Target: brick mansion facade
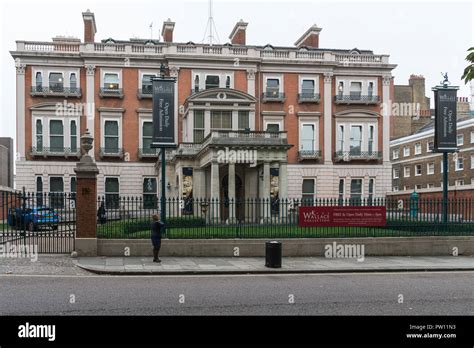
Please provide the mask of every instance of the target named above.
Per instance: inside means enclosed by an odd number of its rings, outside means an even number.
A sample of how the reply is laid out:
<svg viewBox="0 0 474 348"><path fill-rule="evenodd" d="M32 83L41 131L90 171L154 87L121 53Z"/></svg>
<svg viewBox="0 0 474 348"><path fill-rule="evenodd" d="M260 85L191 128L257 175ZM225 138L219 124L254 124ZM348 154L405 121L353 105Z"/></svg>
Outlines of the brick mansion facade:
<svg viewBox="0 0 474 348"><path fill-rule="evenodd" d="M17 162L16 186L39 192L67 192L75 190L74 166L80 154L79 137L88 129L95 139L92 153L99 167L98 193L110 195L157 195L159 188L159 151L150 148L152 132L152 109L151 79L160 74L161 63L167 65L169 77L175 77L175 136L179 146L167 152L167 196L178 197L191 192L194 197L238 198L271 197L381 197L392 188L392 168L390 162L390 115L383 113L381 105L393 98L393 81L391 72L395 67L386 55L378 55L369 50L349 49L327 49L319 47L320 28L314 25L297 40L294 47L259 46L246 44L247 23L239 20L232 31L229 44L216 45L175 42L173 38L174 22L164 21L161 40L95 40L96 24L94 13L83 12L84 40L58 37L49 42L17 42L16 50L11 52L16 64ZM255 153L255 164L219 160L219 154L231 149Z"/></svg>

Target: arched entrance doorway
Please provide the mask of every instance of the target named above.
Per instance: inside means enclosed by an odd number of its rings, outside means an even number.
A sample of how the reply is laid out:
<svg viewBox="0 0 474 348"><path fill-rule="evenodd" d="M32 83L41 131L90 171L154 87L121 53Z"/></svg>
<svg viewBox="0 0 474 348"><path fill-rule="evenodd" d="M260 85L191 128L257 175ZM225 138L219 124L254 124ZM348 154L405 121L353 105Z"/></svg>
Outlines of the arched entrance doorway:
<svg viewBox="0 0 474 348"><path fill-rule="evenodd" d="M235 204L235 216L239 221L244 219L244 190L243 183L239 175L235 174L235 201L232 203L229 202L228 185L228 176L227 174L222 178L221 185L221 195L220 193L221 209L220 213L222 221L226 221L229 217L229 212L230 204Z"/></svg>

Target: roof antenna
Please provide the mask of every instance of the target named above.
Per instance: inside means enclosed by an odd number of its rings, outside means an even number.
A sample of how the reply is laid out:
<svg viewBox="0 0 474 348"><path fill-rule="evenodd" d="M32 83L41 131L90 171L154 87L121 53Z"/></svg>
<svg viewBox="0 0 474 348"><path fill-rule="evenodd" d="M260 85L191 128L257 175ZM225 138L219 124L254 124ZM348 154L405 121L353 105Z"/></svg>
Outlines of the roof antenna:
<svg viewBox="0 0 474 348"><path fill-rule="evenodd" d="M149 26L150 32L150 41L153 41L153 22L151 22Z"/></svg>
<svg viewBox="0 0 474 348"><path fill-rule="evenodd" d="M215 40L213 32L214 31L217 36L217 40L216 43L218 44L220 43L220 39L218 35L217 31L213 17L212 10L212 0L209 0L209 16L205 31L203 40L200 42L205 42L207 38L208 39L208 43L212 46Z"/></svg>

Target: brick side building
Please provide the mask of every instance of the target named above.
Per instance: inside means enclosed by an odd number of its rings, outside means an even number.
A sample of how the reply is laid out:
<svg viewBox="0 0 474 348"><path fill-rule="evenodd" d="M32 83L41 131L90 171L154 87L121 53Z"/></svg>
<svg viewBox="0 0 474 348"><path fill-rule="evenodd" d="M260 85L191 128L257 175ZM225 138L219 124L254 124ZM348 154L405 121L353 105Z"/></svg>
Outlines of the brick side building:
<svg viewBox="0 0 474 348"><path fill-rule="evenodd" d="M178 148L167 152L168 196L181 196L192 192L194 197L241 198L266 197L352 197L383 196L391 187L391 167L389 155L390 114L382 114L381 103L390 101L393 90L392 71L395 65L389 63L387 55L377 55L368 50L319 48L321 27L313 26L297 40L294 47L257 46L246 44L247 23L240 20L231 32L229 44L213 45L175 42L173 36L175 23L170 20L163 23L162 41L142 40L95 40L96 26L94 13L84 12L84 41L56 37L50 43L17 41L17 49L11 53L16 62L17 76L17 133L18 145L17 178L19 187L24 186L30 191L50 192L75 190L74 164L79 156L79 136L88 128L95 138L92 153L99 166L98 192L111 197L120 194L157 195L159 184L158 152L150 147L152 128L151 77L158 76L161 63L169 66L169 75L176 78L175 122ZM256 151L257 158L254 166L244 163L221 163L218 152L228 150Z"/></svg>
<svg viewBox="0 0 474 348"><path fill-rule="evenodd" d="M442 153L436 153L432 152L434 137L434 133L433 122L415 134L390 141L390 148L393 167L392 172L393 192L404 193L410 193L415 190L420 193L441 192L443 178L442 157ZM448 154L449 174L449 186L465 189L469 188L474 190L474 118L466 115L458 120L457 131L457 139L459 152ZM469 193L473 196L473 190Z"/></svg>

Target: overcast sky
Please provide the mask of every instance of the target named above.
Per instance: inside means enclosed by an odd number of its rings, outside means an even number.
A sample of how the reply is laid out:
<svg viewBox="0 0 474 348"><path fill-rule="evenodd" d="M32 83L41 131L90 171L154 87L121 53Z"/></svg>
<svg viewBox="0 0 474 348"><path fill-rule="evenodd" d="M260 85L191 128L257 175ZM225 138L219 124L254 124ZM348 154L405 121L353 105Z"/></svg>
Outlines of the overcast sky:
<svg viewBox="0 0 474 348"><path fill-rule="evenodd" d="M214 20L221 43L225 43L235 23L240 19L249 22L247 29L247 43L260 45L267 44L293 46L294 42L314 23L323 28L320 37L320 48L371 49L376 54L390 54L390 62L399 65L393 72L396 84L406 84L410 74L423 74L426 78L427 95L432 97L431 87L443 80L440 73L448 71L451 84L461 86L458 96L469 96L470 89L459 80L466 63L465 58L467 49L473 45L473 5L471 1L401 1L397 2L325 1L235 1L213 0ZM95 13L97 28L96 41L106 38L127 39L134 37L150 38L149 23L154 22L153 38L158 39L163 21L169 18L176 22L174 40L180 42L193 41L197 43L203 40L208 14L208 1L146 0L110 1L44 1L0 0L1 21L0 82L1 107L0 123L0 136L15 136L15 73L14 62L8 51L16 49L15 40L50 41L53 36L59 35L74 36L83 39L83 23L81 13L88 9Z"/></svg>

